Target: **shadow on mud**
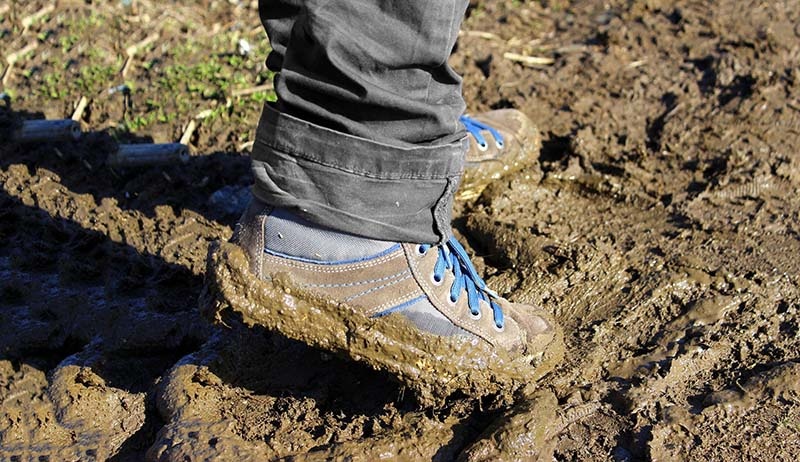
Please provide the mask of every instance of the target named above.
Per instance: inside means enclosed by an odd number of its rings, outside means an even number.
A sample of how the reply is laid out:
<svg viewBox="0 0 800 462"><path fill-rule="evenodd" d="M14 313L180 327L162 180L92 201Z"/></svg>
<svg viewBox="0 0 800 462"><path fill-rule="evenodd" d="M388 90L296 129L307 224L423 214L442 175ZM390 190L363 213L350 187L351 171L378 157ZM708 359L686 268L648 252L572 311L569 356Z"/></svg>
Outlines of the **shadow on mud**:
<svg viewBox="0 0 800 462"><path fill-rule="evenodd" d="M224 227L237 217L209 206L207 196L223 184L249 181L246 156L223 154L192 158L188 165L166 169L153 168L115 175L102 165L103 147L112 141L106 133L88 133L80 143L27 145L7 144L0 148L0 173L4 188L0 193L0 377L7 382L7 393L0 392L4 410L21 416L14 424L0 430L0 459L16 456L21 458L141 460L149 449L167 441L162 435L187 420L185 414L171 414L162 403L178 396L177 389L193 390L195 403L214 396L224 397L208 408L194 406L190 411L212 432L207 441L216 441L212 424L224 419L242 447L267 441L279 455L315 451L332 454L337 443L358 440L392 442L391 431L397 427L416 432L436 431L425 440L435 460L451 460L494 417L477 409L478 403L463 404L438 416L432 411L419 412L411 393L406 393L393 378L362 365L331 356L257 327L212 327L197 311L196 300L203 284L201 265L208 242L186 243L201 237L207 241L226 238ZM207 384L194 375L182 383L174 373L188 367L215 379ZM206 171L211 179L201 187L192 182ZM82 435L75 441L71 428L81 428ZM180 212L160 210L170 204Z"/></svg>
<svg viewBox="0 0 800 462"><path fill-rule="evenodd" d="M111 168L106 161L119 143L133 144L152 143L152 138L121 131L86 131L78 141L72 142L22 144L11 141L4 144L0 158L0 168L6 168L12 164L25 164L32 172L39 168L45 168L57 174L62 184L77 194L91 194L98 204L105 198L113 198L123 210L138 210L151 218L155 215L154 209L160 205L192 210L212 220L231 226L241 212L252 177L249 170L249 157L238 153L225 152L201 153L191 156L186 164L131 168ZM0 138L8 140L11 130L26 120L43 118L42 114L0 108Z"/></svg>

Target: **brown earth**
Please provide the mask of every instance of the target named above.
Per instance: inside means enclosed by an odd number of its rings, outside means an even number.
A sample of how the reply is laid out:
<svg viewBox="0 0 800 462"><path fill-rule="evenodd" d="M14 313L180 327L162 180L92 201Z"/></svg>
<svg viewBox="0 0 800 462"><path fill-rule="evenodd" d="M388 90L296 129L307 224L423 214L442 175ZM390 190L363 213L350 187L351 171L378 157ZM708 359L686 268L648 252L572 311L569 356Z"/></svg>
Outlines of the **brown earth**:
<svg viewBox="0 0 800 462"><path fill-rule="evenodd" d="M254 129L260 101L239 100L215 122L203 122L191 140L196 154L186 166L114 172L103 163L113 141L175 140L188 117L207 107L224 107L225 98L211 91L184 88L188 103L169 97L159 110L180 114L136 130L118 98L95 96L82 121L93 133L76 144L20 145L4 140L0 154L0 460L309 460L394 458L416 460L798 460L800 456L800 200L800 1L647 1L473 2L452 62L465 77L465 93L470 111L516 106L531 116L543 135L540 163L491 185L480 196L458 204L455 224L490 284L513 301L534 303L553 312L566 331L567 359L520 402L498 409L490 400L454 395L442 408L426 409L391 377L259 329L208 325L196 309L209 243L229 237L239 208L221 206L250 181L243 147ZM73 61L89 60L87 48L103 48L116 67L127 46L162 27L162 45L147 47L125 81L134 84L132 112L144 116L153 110L168 63L203 60L203 49L179 58L169 48L191 40L212 42L213 31L238 33L255 43L260 34L254 5L210 1L202 11L184 5L140 3L149 13L133 12L99 40L78 35ZM0 38L5 56L38 39L38 51L17 62L4 90L15 96L0 116L0 130L34 117L68 117L81 93L65 83L65 95L42 92L69 20L93 14L123 17L121 7L64 2L25 28L23 22L46 3L26 2L0 12ZM506 52L546 58L527 66L503 56ZM262 84L264 70L255 66L246 85ZM79 78L77 67L68 64L64 74Z"/></svg>

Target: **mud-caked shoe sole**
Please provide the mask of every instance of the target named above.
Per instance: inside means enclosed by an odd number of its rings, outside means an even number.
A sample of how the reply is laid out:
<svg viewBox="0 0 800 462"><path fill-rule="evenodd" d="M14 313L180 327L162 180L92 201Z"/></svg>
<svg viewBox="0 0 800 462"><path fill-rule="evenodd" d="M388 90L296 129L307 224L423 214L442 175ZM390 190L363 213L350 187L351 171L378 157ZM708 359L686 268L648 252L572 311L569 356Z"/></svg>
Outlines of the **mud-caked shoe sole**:
<svg viewBox="0 0 800 462"><path fill-rule="evenodd" d="M564 347L561 331L545 312L536 312L554 327L548 343L534 355L516 355L473 338L455 336L443 337L421 331L402 316L368 317L362 311L343 303L336 302L299 288L286 273L275 274L268 281L253 277L245 251L235 243L217 243L210 247L204 287L200 302L203 316L223 324L242 322L249 326L258 325L292 339L367 364L375 370L389 372L414 393L422 406L440 406L447 397L457 391L476 397L495 395L504 401L511 400L514 392L521 386L534 382L552 370L563 359Z"/></svg>

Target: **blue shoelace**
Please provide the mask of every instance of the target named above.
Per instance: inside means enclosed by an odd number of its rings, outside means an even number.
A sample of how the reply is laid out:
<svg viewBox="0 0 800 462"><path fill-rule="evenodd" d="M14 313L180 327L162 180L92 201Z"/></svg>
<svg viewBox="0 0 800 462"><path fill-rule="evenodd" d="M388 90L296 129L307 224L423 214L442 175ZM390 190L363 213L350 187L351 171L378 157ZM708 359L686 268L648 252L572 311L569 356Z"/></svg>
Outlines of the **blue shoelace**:
<svg viewBox="0 0 800 462"><path fill-rule="evenodd" d="M459 119L466 129L475 139L480 149L485 151L488 147L488 144L485 138L480 131L486 130L492 135L498 148L502 149L504 145L504 140L501 134L495 129L466 115L462 115Z"/></svg>
<svg viewBox="0 0 800 462"><path fill-rule="evenodd" d="M462 293L462 289L466 289L468 304L472 316L478 319L481 315L480 306L481 299L492 307L495 324L498 329L504 329L504 317L501 306L494 300L500 298L495 292L488 288L473 266L467 253L460 243L454 238L450 238L445 244L437 247L438 253L438 258L434 268L433 281L438 284L444 280L445 271L450 270L454 274L455 279L450 289L450 299L451 303L457 303ZM426 253L432 246L428 244L419 245L418 251L422 254Z"/></svg>

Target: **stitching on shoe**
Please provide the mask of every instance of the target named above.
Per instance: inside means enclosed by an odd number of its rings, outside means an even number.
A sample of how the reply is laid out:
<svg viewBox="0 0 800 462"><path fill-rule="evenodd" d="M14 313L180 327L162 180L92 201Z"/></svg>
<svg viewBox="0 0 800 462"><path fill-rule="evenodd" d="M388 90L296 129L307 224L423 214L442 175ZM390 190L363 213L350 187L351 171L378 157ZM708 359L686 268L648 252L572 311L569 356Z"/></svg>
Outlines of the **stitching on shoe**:
<svg viewBox="0 0 800 462"><path fill-rule="evenodd" d="M406 280L410 279L413 275L409 271L407 276L400 278L379 286L371 288L354 295L348 297L343 300L346 302L348 302L368 294L399 283Z"/></svg>
<svg viewBox="0 0 800 462"><path fill-rule="evenodd" d="M311 258L295 256L267 248L263 248L265 253L273 256L308 264L334 267L338 266L349 265L362 262L366 262L392 254L400 249L400 244L396 244L373 255L365 256L343 260L335 260L331 261L321 260L315 260Z"/></svg>
<svg viewBox="0 0 800 462"><path fill-rule="evenodd" d="M264 234L263 230L265 225L265 216L261 215L263 216L259 216L258 223L259 223L260 231L258 234L258 245L257 249L263 248L264 242ZM258 254L257 271L257 276L259 279L263 279L263 252L255 252Z"/></svg>
<svg viewBox="0 0 800 462"><path fill-rule="evenodd" d="M384 257L367 262L354 264L348 264L333 268L290 260L265 254L268 261L273 261L279 265L296 268L318 273L342 273L354 270L370 268L398 258L404 255L400 249L398 251Z"/></svg>
<svg viewBox="0 0 800 462"><path fill-rule="evenodd" d="M382 282L396 278L397 278L409 272L408 268L400 272L384 277L361 281L352 282L348 283L328 284L305 284L305 287L314 288L339 288L350 287L367 284Z"/></svg>
<svg viewBox="0 0 800 462"><path fill-rule="evenodd" d="M264 232L265 224L267 217L269 206L265 204L256 215L259 228L257 231L257 249L262 249L264 246L265 233ZM256 277L263 280L263 252L257 251L258 259L256 267Z"/></svg>
<svg viewBox="0 0 800 462"><path fill-rule="evenodd" d="M415 290L413 291L385 302L378 306L373 308L372 313L377 312L386 308L393 306L399 302L405 300L418 294L418 291ZM427 297L429 295L422 293Z"/></svg>

